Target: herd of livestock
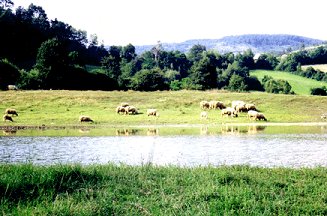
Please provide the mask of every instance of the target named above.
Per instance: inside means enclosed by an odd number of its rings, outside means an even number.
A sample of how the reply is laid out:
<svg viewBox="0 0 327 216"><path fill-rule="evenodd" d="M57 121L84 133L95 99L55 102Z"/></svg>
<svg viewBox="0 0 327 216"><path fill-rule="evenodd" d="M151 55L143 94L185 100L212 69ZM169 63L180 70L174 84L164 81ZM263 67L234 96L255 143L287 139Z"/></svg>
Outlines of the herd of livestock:
<svg viewBox="0 0 327 216"><path fill-rule="evenodd" d="M226 115L232 117L237 117L239 112L248 111L248 116L256 120L267 120L263 114L258 112L254 104L249 104L242 101L232 101L232 107L226 107L223 102L217 101L200 101L200 107L202 110L211 109L221 109L221 114L222 116ZM116 107L116 114L134 115L139 113L136 107L125 102ZM3 121L9 121L13 122L13 116L18 116L17 110L10 108L6 109L3 117ZM159 112L155 109L147 109L147 116L152 116L159 117ZM90 116L83 116L78 117L80 122L94 122ZM201 118L208 118L208 113L204 110L200 115Z"/></svg>
<svg viewBox="0 0 327 216"><path fill-rule="evenodd" d="M212 100L213 101L200 101L200 109L203 111L199 114L201 119L208 119L208 112L205 110L216 109L220 109L222 117L226 116L234 118L234 117L238 117L241 112L247 112L247 117L252 120L262 120L267 121L267 119L263 113L259 112L255 104L251 103L246 103L240 100L232 101L231 107L226 107L224 103L220 101L216 101ZM116 107L116 114L132 115L139 114L138 108L125 102ZM3 121L9 121L14 122L13 117L18 116L18 112L14 109L10 108L7 108L3 117ZM152 116L159 117L159 112L155 109L147 109L147 116ZM83 116L78 117L80 122L94 122L92 118L88 116ZM322 120L327 118L327 114L322 114L321 116Z"/></svg>
<svg viewBox="0 0 327 216"><path fill-rule="evenodd" d="M258 111L255 104L251 103L245 103L244 101L236 100L237 101L232 101L232 103L231 107L226 107L224 103L220 101L201 101L200 103L200 107L202 110L211 109L218 109L218 107L221 111L221 116L238 117L240 112L247 112L247 115L249 119L256 120L262 120L267 121L267 119L263 113L259 112ZM208 118L208 114L205 110L200 113L200 118Z"/></svg>

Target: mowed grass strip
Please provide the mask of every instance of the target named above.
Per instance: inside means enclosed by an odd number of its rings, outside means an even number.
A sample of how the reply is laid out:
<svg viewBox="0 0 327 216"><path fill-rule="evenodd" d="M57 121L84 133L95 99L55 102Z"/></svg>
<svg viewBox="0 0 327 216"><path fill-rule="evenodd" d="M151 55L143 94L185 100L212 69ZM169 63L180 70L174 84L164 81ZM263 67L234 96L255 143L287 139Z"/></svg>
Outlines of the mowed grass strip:
<svg viewBox="0 0 327 216"><path fill-rule="evenodd" d="M264 113L269 122L314 122L323 121L320 117L322 113L325 113L327 108L327 97L319 96L297 95L279 95L262 92L234 93L214 90L210 91L165 91L147 92L125 91L76 91L54 90L52 91L4 91L0 92L0 110L4 110L7 108L14 108L18 111L19 117L13 117L14 122L1 122L1 125L9 126L14 125L44 125L48 126L65 125L81 125L78 120L80 115L89 115L94 121L94 123L83 123L83 125L103 126L122 125L193 124L213 124L234 123L248 123L253 122L248 119L246 113L241 113L238 118L221 117L221 110L208 110L209 118L206 120L200 118L200 114L201 110L199 104L203 100L218 100L230 107L233 100L242 100L248 103L255 103L260 112ZM120 115L115 112L116 107L122 102L126 102L138 108L140 114L134 115ZM149 108L156 108L160 114L160 117L147 116L146 111Z"/></svg>
<svg viewBox="0 0 327 216"><path fill-rule="evenodd" d="M312 88L316 88L325 86L326 87L327 87L327 83L307 78L297 75L286 72L279 71L259 70L254 70L250 72L251 77L252 76L256 76L261 82L262 79L265 75L273 77L274 79L278 79L287 80L292 87L292 90L296 93L294 94L303 95L310 95L311 89Z"/></svg>
<svg viewBox="0 0 327 216"><path fill-rule="evenodd" d="M327 215L327 168L298 169L276 168L261 168L244 166L180 168L176 167L158 167L151 165L135 166L119 165L95 165L83 167L79 165L34 166L30 164L23 164L19 165L0 165L0 210L3 215Z"/></svg>

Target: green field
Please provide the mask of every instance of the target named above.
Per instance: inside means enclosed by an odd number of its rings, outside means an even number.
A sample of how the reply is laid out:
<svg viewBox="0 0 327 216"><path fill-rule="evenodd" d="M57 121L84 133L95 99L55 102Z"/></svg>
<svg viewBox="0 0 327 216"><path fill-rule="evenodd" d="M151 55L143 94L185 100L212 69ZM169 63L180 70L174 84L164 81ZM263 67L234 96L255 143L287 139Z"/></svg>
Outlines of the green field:
<svg viewBox="0 0 327 216"><path fill-rule="evenodd" d="M315 88L325 86L327 87L327 83L314 80L315 79L310 79L296 75L286 72L277 71L259 70L255 70L250 72L250 75L255 76L261 81L264 76L267 75L273 77L274 79L278 79L287 80L292 87L292 90L296 93L294 94L303 95L310 95L310 90L311 88Z"/></svg>
<svg viewBox="0 0 327 216"><path fill-rule="evenodd" d="M216 124L220 125L223 123L248 123L253 122L246 117L246 113L242 113L238 118L221 117L220 110L208 110L209 118L206 120L200 118L200 110L199 102L203 100L219 100L230 106L232 100L242 100L248 103L255 103L260 112L264 113L269 122L316 122L323 121L320 117L322 113L327 113L327 97L320 96L298 95L279 95L262 92L234 93L214 90L210 91L166 91L146 92L124 91L54 91L4 91L0 92L0 109L3 113L7 107L14 108L18 111L19 117L13 117L14 122L1 122L0 126L24 125L25 126L38 126L42 125L49 126L72 126L81 125L78 120L80 115L88 115L93 118L94 123L83 123L83 125L102 126L147 125L188 124ZM137 107L140 112L136 115L120 115L115 112L115 108L122 102L126 102ZM160 114L160 117L147 116L145 111L149 108L156 108Z"/></svg>
<svg viewBox="0 0 327 216"><path fill-rule="evenodd" d="M250 167L246 166L181 168L175 167L156 167L152 165L134 166L118 165L96 165L84 167L77 165L33 166L27 164L23 165L0 165L0 211L2 215L327 215L327 168L299 169L274 168L274 169Z"/></svg>

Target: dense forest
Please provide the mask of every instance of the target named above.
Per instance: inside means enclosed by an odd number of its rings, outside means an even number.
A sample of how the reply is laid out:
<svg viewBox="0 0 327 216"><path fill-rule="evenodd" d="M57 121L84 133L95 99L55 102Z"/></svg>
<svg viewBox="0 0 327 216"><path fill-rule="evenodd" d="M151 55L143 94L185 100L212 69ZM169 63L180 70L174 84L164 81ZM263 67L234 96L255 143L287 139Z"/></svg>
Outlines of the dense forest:
<svg viewBox="0 0 327 216"><path fill-rule="evenodd" d="M257 59L251 49L236 53L231 52L221 53L210 49L199 43L192 46L186 53L176 50L165 50L160 42L153 46L150 50L137 54L135 47L131 44L124 46L114 46L106 47L102 44L98 44L97 35L92 35L88 39L86 31L77 30L70 25L58 20L49 20L46 13L41 7L31 4L28 8L18 7L13 11L13 2L9 0L0 0L0 19L1 39L0 60L0 89L6 90L9 85L15 85L22 89L37 89L112 90L126 90L130 89L143 91L193 89L201 90L212 89L227 89L233 91L244 91L255 90L279 93L293 93L287 81L275 80L271 77L267 77L263 80L259 80L255 77L251 77L249 71L255 69L283 70L311 78L327 82L327 74L311 67L302 72L301 65L308 64L327 64L327 46L322 46L309 50L304 47L296 52L291 52L281 57L273 53L261 54Z"/></svg>

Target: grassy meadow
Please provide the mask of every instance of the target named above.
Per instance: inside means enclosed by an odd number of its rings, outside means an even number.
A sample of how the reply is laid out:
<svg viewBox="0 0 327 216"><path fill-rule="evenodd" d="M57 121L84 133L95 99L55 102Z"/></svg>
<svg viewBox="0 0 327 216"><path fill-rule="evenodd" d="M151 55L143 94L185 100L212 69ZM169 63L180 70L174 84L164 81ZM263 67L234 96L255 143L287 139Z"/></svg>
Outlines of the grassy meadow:
<svg viewBox="0 0 327 216"><path fill-rule="evenodd" d="M248 123L253 122L246 117L246 113L241 113L240 117L236 118L221 117L220 110L208 110L209 119L205 120L200 118L200 110L199 102L203 100L219 100L230 106L232 100L242 100L249 103L255 103L260 112L264 113L269 122L317 122L322 121L320 117L322 113L327 113L327 97L303 95L280 95L261 92L235 93L214 90L208 91L165 91L147 92L125 91L69 91L61 90L43 91L39 90L37 91L4 91L0 92L0 109L4 111L7 108L14 108L18 111L19 117L13 117L14 122L1 122L0 126L14 126L22 125L27 126L34 125L38 126L42 125L49 126L68 126L81 125L78 120L80 115L89 115L96 122L92 123L82 123L82 125L103 126L163 125L176 124L205 124L240 123ZM115 112L115 108L122 102L126 102L137 107L140 112L136 115L120 115ZM160 117L147 116L145 111L149 108L156 108L160 114Z"/></svg>
<svg viewBox="0 0 327 216"><path fill-rule="evenodd" d="M313 79L310 79L286 72L279 71L261 70L255 70L250 72L250 75L255 76L260 80L266 75L273 77L275 79L280 79L287 80L292 87L292 90L298 95L310 95L310 92L311 88L315 88L324 86L327 87L327 83L318 81Z"/></svg>
<svg viewBox="0 0 327 216"><path fill-rule="evenodd" d="M174 167L157 167L150 165L136 166L118 165L96 165L84 167L76 165L35 166L28 164L20 165L0 165L0 211L2 215L327 215L327 168L295 169L278 168L272 169L243 166L182 168Z"/></svg>

